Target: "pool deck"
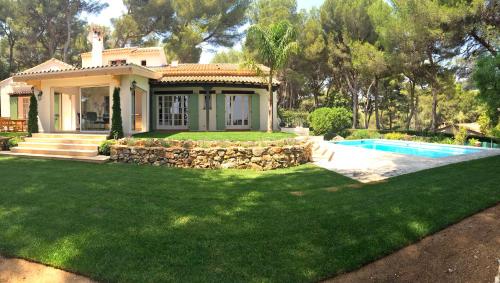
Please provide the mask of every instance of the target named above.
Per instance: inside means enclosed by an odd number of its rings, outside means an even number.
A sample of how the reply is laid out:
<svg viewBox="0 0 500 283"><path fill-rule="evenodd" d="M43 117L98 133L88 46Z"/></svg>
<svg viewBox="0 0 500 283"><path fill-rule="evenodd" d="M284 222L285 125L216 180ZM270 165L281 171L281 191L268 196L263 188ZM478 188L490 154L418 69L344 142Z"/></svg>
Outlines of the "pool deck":
<svg viewBox="0 0 500 283"><path fill-rule="evenodd" d="M462 155L451 156L439 158L428 158L411 155L405 155L351 146L328 143L328 147L332 149L334 155L331 161L322 160L315 162L316 165L331 170L358 181L365 183L380 181L392 177L459 162L483 158L491 156L500 155L500 149L490 149L482 148L479 152ZM469 149L475 147L465 147Z"/></svg>

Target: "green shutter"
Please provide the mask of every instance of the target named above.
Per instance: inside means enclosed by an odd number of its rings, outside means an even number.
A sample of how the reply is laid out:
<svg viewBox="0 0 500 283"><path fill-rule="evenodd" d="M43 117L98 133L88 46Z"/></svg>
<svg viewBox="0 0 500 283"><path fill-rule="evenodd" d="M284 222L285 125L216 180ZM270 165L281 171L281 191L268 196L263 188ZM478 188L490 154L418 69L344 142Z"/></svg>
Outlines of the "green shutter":
<svg viewBox="0 0 500 283"><path fill-rule="evenodd" d="M10 119L18 119L18 97L11 96L10 99Z"/></svg>
<svg viewBox="0 0 500 283"><path fill-rule="evenodd" d="M217 93L219 94L216 94L216 129L219 130L225 130L225 95L221 93Z"/></svg>
<svg viewBox="0 0 500 283"><path fill-rule="evenodd" d="M254 94L252 95L251 96L251 126L252 130L256 130L256 131L260 130L260 97L258 94Z"/></svg>
<svg viewBox="0 0 500 283"><path fill-rule="evenodd" d="M194 131L195 131L199 130L199 117L198 119L199 111L198 107L199 101L198 94L193 93L189 95L188 101L189 125L189 130Z"/></svg>

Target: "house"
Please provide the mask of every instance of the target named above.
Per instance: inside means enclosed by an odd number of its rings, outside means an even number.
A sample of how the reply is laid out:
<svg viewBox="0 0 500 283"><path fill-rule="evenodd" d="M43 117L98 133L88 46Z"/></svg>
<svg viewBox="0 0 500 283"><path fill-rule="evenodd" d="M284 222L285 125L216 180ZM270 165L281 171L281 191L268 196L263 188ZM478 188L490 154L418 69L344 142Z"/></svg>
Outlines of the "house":
<svg viewBox="0 0 500 283"><path fill-rule="evenodd" d="M460 128L465 128L468 136L473 136L482 137L486 136L481 132L480 125L477 123L457 123L459 124L454 124L444 125L436 130L439 133L454 134L459 131Z"/></svg>
<svg viewBox="0 0 500 283"><path fill-rule="evenodd" d="M69 132L94 133L110 133L113 99L112 94L115 88L120 88L120 104L124 131L126 135L156 130L177 131L267 130L268 100L267 80L261 75L269 69L262 67L260 72L242 68L233 64L182 64L175 61L168 63L162 47L104 49L102 32L96 26L90 29L88 40L93 44L91 52L81 54L81 67L72 66L55 59L50 60L35 67L16 74L0 83L1 101L1 116L5 117L26 119L30 96L33 92L38 99L39 125L40 132L49 133ZM274 127L277 127L276 97L274 97Z"/></svg>

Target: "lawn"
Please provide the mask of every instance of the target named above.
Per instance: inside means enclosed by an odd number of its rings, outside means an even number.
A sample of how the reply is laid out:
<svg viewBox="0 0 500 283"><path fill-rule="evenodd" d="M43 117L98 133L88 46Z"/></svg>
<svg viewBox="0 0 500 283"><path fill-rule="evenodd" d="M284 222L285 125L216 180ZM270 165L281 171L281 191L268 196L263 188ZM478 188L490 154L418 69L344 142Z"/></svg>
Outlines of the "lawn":
<svg viewBox="0 0 500 283"><path fill-rule="evenodd" d="M26 258L80 273L101 281L126 282L206 281L211 282L295 282L314 281L356 268L445 227L500 201L500 156L456 164L397 177L377 184L361 184L334 173L309 165L275 171L201 170L115 164L89 164L77 162L0 158L0 254Z"/></svg>
<svg viewBox="0 0 500 283"><path fill-rule="evenodd" d="M239 141L254 141L273 140L277 140L295 137L295 134L290 133L276 132L271 133L256 131L230 131L224 132L219 132L155 132L143 133L134 135L134 137L139 138L166 138L178 140L199 140L212 141L216 140Z"/></svg>
<svg viewBox="0 0 500 283"><path fill-rule="evenodd" d="M27 136L27 133L23 132L0 132L0 137L16 137Z"/></svg>

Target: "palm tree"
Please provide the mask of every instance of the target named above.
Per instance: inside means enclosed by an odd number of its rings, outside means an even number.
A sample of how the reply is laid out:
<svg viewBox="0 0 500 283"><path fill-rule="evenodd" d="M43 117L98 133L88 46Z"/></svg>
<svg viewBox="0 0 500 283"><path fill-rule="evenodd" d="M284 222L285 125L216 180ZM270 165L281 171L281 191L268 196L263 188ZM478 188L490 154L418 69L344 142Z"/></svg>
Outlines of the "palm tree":
<svg viewBox="0 0 500 283"><path fill-rule="evenodd" d="M269 68L268 81L269 103L267 131L272 133L273 127L273 93L272 89L274 76L276 73L285 67L290 56L298 51L298 43L295 41L296 37L296 32L292 25L287 21L280 21L280 22L267 26L254 25L250 27L248 34L248 38L253 41L257 49L259 59ZM249 65L255 65L251 61Z"/></svg>

